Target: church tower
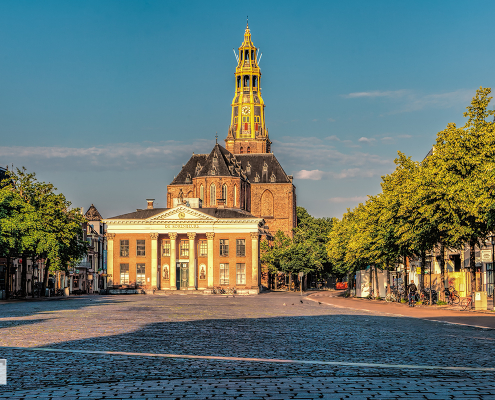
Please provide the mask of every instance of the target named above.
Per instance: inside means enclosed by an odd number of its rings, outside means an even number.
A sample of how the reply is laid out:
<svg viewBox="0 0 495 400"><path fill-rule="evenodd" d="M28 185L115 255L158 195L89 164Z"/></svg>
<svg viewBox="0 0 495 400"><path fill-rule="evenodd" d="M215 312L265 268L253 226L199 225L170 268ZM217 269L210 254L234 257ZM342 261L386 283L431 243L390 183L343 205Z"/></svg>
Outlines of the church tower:
<svg viewBox="0 0 495 400"><path fill-rule="evenodd" d="M235 94L232 103L231 122L227 138L225 140L227 150L234 154L265 153L270 153L270 146L271 144L265 124L264 102L261 96L260 89L260 81L261 73L258 63L259 59L258 54L258 50L254 45L251 39L251 34L247 24L244 36L244 40L242 44L238 49L236 56L238 62L235 74Z"/></svg>

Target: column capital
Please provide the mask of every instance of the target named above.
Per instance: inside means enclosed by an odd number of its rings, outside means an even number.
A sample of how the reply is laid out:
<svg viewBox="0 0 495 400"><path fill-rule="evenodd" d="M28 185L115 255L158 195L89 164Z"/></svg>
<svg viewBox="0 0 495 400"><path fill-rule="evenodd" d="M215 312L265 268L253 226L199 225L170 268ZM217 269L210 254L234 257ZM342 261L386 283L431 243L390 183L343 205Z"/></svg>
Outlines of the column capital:
<svg viewBox="0 0 495 400"><path fill-rule="evenodd" d="M215 234L214 232L207 232L206 235L207 239L211 239L210 240L214 238Z"/></svg>
<svg viewBox="0 0 495 400"><path fill-rule="evenodd" d="M175 232L169 232L168 235L171 240L175 240L176 239L178 234Z"/></svg>
<svg viewBox="0 0 495 400"><path fill-rule="evenodd" d="M157 233L150 233L150 236L152 240L157 240L159 236L159 234Z"/></svg>
<svg viewBox="0 0 495 400"><path fill-rule="evenodd" d="M259 233L258 232L254 233L256 232L252 232L250 233L252 240L258 240L259 237Z"/></svg>
<svg viewBox="0 0 495 400"><path fill-rule="evenodd" d="M108 240L112 240L114 239L116 234L114 233L106 233L105 236L107 239Z"/></svg>
<svg viewBox="0 0 495 400"><path fill-rule="evenodd" d="M187 235L190 240L194 240L196 236L196 233L194 232L188 232Z"/></svg>

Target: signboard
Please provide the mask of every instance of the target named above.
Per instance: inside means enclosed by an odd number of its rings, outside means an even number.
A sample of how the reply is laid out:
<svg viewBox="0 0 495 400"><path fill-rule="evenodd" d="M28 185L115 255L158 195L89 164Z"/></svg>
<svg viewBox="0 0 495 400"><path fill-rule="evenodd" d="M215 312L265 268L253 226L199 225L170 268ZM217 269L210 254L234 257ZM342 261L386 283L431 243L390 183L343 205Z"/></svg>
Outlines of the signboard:
<svg viewBox="0 0 495 400"><path fill-rule="evenodd" d="M492 261L492 251L490 250L481 250L481 261L487 263L491 263Z"/></svg>
<svg viewBox="0 0 495 400"><path fill-rule="evenodd" d="M302 278L304 276L304 272L299 272L298 275L299 278Z"/></svg>
<svg viewBox="0 0 495 400"><path fill-rule="evenodd" d="M420 275L421 273L421 267L416 267L416 274Z"/></svg>

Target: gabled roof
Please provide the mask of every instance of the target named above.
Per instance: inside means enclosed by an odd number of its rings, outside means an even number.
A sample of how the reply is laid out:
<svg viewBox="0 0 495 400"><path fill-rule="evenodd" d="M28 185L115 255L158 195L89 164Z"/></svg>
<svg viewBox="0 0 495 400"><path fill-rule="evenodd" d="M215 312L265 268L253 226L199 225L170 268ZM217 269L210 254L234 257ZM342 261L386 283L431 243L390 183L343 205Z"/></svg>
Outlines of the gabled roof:
<svg viewBox="0 0 495 400"><path fill-rule="evenodd" d="M210 154L194 154L184 166L180 172L172 182L171 184L187 184L192 183L192 179L196 177L203 176L239 177L245 178L241 170L241 165L233 154L218 144L216 144Z"/></svg>
<svg viewBox="0 0 495 400"><path fill-rule="evenodd" d="M90 207L87 211L84 216L89 221L99 221L103 220L102 216L93 204L92 203Z"/></svg>
<svg viewBox="0 0 495 400"><path fill-rule="evenodd" d="M210 154L194 154L186 164L171 184L192 184L192 179L196 177L209 176L234 177L240 177L248 180L252 183L291 183L291 179L287 175L276 158L272 153L233 154L217 143Z"/></svg>
<svg viewBox="0 0 495 400"><path fill-rule="evenodd" d="M193 209L189 209L193 212L206 214L212 217L222 219L241 219L258 218L243 210L238 209L224 208L225 209L217 208L197 208ZM154 209L147 209L139 210L130 213L108 218L108 220L124 220L128 219L139 220L143 220L151 218L172 209L164 208L156 208ZM183 206L179 206L175 208L185 207Z"/></svg>

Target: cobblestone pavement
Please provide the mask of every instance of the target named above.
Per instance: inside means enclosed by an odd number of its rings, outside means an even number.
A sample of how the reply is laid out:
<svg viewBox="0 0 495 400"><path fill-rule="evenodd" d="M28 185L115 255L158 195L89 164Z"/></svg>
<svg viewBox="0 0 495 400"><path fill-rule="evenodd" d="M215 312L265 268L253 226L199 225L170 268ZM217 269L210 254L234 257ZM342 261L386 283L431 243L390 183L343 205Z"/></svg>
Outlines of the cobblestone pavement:
<svg viewBox="0 0 495 400"><path fill-rule="evenodd" d="M269 293L251 297L191 296L89 296L53 301L0 304L0 357L8 360L8 384L0 387L0 398L74 398L79 399L118 398L223 399L231 398L312 399L320 398L391 399L405 398L426 399L495 399L494 361L495 331L389 315L380 312L340 308L300 299L297 294ZM250 358L250 362L239 359L222 359L218 357ZM170 357L170 355L189 355L194 358ZM462 368L482 368L478 372ZM426 370L420 366L437 367Z"/></svg>

